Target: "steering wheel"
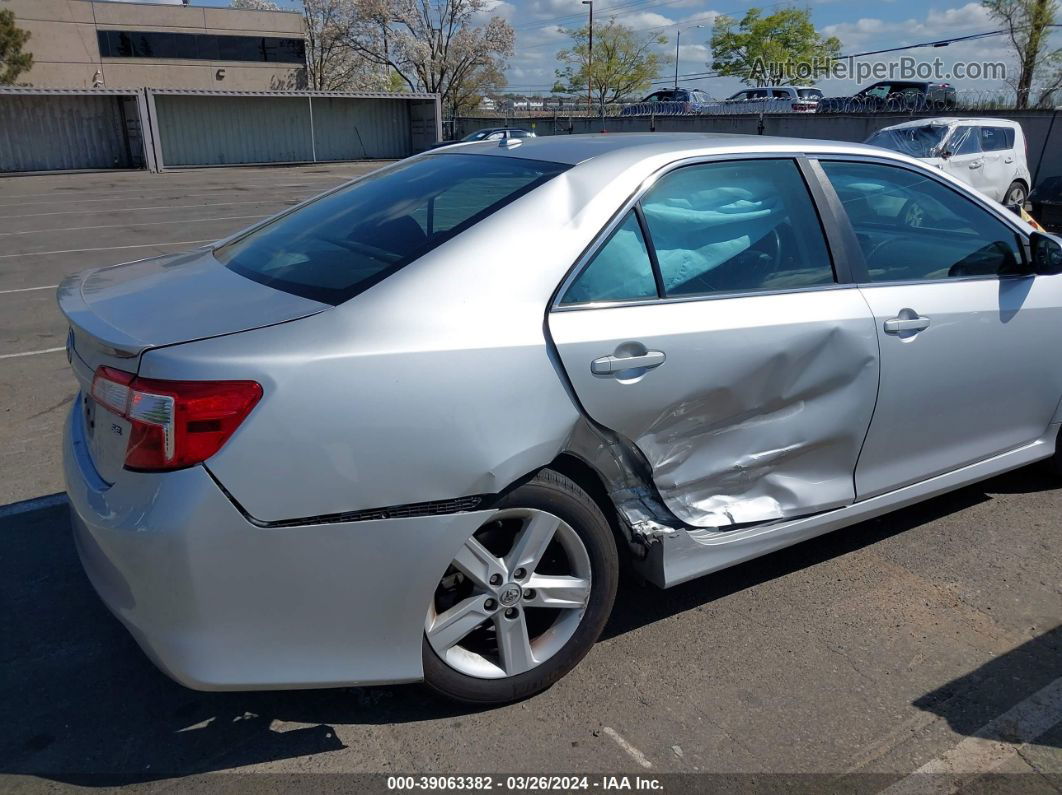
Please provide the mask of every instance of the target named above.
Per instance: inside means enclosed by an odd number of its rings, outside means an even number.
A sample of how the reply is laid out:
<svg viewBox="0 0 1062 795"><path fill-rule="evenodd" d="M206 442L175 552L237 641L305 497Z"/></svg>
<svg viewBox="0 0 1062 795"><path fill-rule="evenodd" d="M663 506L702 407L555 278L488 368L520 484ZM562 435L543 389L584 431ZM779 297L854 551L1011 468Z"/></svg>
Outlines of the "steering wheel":
<svg viewBox="0 0 1062 795"><path fill-rule="evenodd" d="M777 272L781 268L783 258L782 254L783 250L782 240L777 225L753 246L738 256L754 255L759 254L766 255L767 260L754 261L745 266L749 273L750 280L761 284L769 276ZM767 245L772 248L768 252L756 247L767 240Z"/></svg>
<svg viewBox="0 0 1062 795"><path fill-rule="evenodd" d="M899 216L902 225L911 228L920 228L924 226L926 221L926 214L924 208L914 199L908 199L901 209Z"/></svg>
<svg viewBox="0 0 1062 795"><path fill-rule="evenodd" d="M322 239L329 243L346 249L355 253L362 254L392 264L399 262L403 255L358 241L338 238L324 237Z"/></svg>

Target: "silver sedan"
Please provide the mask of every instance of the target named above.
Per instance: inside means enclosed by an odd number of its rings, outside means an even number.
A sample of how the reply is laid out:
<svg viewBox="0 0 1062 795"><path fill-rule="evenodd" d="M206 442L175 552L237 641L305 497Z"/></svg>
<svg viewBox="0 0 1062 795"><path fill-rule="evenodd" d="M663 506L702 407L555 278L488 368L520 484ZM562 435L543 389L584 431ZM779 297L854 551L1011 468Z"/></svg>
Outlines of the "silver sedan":
<svg viewBox="0 0 1062 795"><path fill-rule="evenodd" d="M202 689L288 688L424 681L453 698L484 703L524 698L555 683L587 653L609 618L621 563L664 588L1055 454L1062 394L1061 245L948 176L905 156L859 145L750 136L633 134L559 137L462 144L401 161L203 249L86 272L61 284L58 300L71 325L67 352L82 389L66 425L64 464L78 551L97 592L159 666L186 686Z"/></svg>

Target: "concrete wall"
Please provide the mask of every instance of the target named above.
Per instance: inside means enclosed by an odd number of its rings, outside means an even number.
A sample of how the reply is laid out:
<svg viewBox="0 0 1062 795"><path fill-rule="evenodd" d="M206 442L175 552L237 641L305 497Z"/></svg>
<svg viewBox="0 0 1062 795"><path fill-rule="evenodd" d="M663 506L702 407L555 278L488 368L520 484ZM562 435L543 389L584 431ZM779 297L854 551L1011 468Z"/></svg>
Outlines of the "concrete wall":
<svg viewBox="0 0 1062 795"><path fill-rule="evenodd" d="M302 67L294 64L142 58L100 58L96 29L104 29L302 38L304 34L302 14L291 12L260 12L198 6L173 6L135 3L95 2L88 0L0 0L0 8L14 11L16 24L32 33L26 49L34 55L34 67L19 77L18 83L45 88L90 88L98 69L107 88L134 88L138 87L257 91L301 88ZM217 79L218 69L224 69L224 78Z"/></svg>
<svg viewBox="0 0 1062 795"><path fill-rule="evenodd" d="M647 132L654 128L658 132L706 132L752 134L861 142L878 129L914 118L933 118L936 114L877 114L851 115L776 114L760 116L683 116L594 118L559 116L502 119L497 117L461 118L456 120L454 138L460 138L478 129L508 125L534 130L538 136L557 134L610 132ZM1034 185L1051 176L1062 176L1062 120L1058 111L979 111L969 116L1007 118L1021 123L1027 142L1027 154Z"/></svg>

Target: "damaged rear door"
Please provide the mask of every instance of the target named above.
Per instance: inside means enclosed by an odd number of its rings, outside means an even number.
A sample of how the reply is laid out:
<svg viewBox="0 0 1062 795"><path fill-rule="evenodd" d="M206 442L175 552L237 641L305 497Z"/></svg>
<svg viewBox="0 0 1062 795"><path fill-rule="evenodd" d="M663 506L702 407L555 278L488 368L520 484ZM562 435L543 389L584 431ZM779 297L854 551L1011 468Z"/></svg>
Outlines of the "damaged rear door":
<svg viewBox="0 0 1062 795"><path fill-rule="evenodd" d="M549 331L580 403L589 417L635 444L650 464L656 485L667 507L687 525L719 528L801 516L854 502L853 472L874 408L879 377L874 320L864 299L847 281L843 262L833 267L822 224L797 161L784 158L753 158L686 165L668 172L630 208L617 216L562 287L549 317Z"/></svg>

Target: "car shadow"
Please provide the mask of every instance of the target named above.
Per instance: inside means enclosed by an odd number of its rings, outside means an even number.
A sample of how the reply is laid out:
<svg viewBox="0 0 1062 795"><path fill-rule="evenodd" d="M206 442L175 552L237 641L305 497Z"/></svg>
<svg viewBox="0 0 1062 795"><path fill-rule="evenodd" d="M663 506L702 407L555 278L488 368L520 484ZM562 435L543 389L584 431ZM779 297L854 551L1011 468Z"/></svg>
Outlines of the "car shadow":
<svg viewBox="0 0 1062 795"><path fill-rule="evenodd" d="M983 736L982 729L989 725L988 738L1008 742L1034 741L1043 747L1062 748L1062 714L1058 714L1058 697L1026 701L1033 695L1062 677L1062 624L915 700L912 705L945 719L952 731L965 736ZM1028 733L1017 723L1020 719L1023 724L1038 723L1047 728L1038 739L1022 735ZM1023 704L1022 714L1011 719L1004 714L1019 704ZM1045 716L1037 714L1038 710L1049 710Z"/></svg>
<svg viewBox="0 0 1062 795"><path fill-rule="evenodd" d="M113 786L209 772L324 753L346 748L333 727L407 723L459 717L478 710L449 702L418 685L302 691L206 693L189 690L169 680L150 663L118 621L104 608L83 574L69 534L68 508L62 504L11 515L0 512L0 633L4 674L0 682L0 773L31 775L84 786ZM632 583L621 591L604 637L613 637L771 579L812 566L990 498L988 493L1036 491L1056 487L1046 473L1028 468L760 559L645 598L646 586ZM929 695L927 704L948 705L950 700Z"/></svg>
<svg viewBox="0 0 1062 795"><path fill-rule="evenodd" d="M1041 492L1058 488L1057 478L1043 465L1033 465L840 530L657 593L651 600L647 598L636 582L632 582L633 587L621 587L611 619L603 634L605 638L616 636L645 625L697 607L737 592L846 554L991 499L990 493L1016 494Z"/></svg>

